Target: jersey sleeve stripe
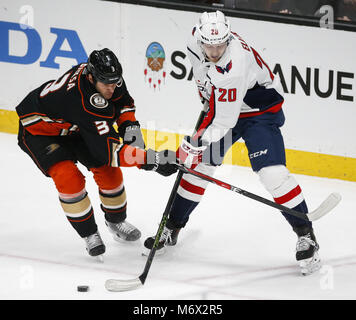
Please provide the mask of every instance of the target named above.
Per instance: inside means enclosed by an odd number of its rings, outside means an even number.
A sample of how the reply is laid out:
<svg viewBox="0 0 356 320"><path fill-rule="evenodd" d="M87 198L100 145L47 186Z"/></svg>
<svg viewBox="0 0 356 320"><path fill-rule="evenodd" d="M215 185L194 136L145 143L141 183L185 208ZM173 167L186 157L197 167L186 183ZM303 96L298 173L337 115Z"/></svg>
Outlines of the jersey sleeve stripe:
<svg viewBox="0 0 356 320"><path fill-rule="evenodd" d="M244 118L256 116L269 112L272 113L276 113L281 110L282 106L284 101L281 102L267 109L262 111L252 112L241 112L239 116L239 118Z"/></svg>
<svg viewBox="0 0 356 320"><path fill-rule="evenodd" d="M126 144L122 144L118 139L108 138L109 156L109 161L108 165L114 167L128 167L137 166L145 163L145 159L146 151Z"/></svg>
<svg viewBox="0 0 356 320"><path fill-rule="evenodd" d="M136 114L132 111L130 112L126 112L122 114L121 114L116 123L117 123L118 127L120 127L125 121L129 121L133 122L137 121L135 115Z"/></svg>
<svg viewBox="0 0 356 320"><path fill-rule="evenodd" d="M68 134L70 128L74 126L68 122L64 122L64 120L54 120L40 114L30 114L20 118L21 123L25 129L29 132L34 135L44 135L55 136L64 135ZM76 130L71 130L74 131Z"/></svg>
<svg viewBox="0 0 356 320"><path fill-rule="evenodd" d="M136 107L132 107L128 108L124 108L119 112L122 114L128 112L135 112L136 111Z"/></svg>
<svg viewBox="0 0 356 320"><path fill-rule="evenodd" d="M43 121L40 121L36 123L26 127L24 128L33 135L41 135L56 136L60 136L67 135L69 132L68 128L72 127L72 124L68 123L47 123Z"/></svg>
<svg viewBox="0 0 356 320"><path fill-rule="evenodd" d="M211 125L215 117L216 110L215 99L215 89L216 89L213 85L209 104L209 108L208 111L196 133L193 137L193 139L197 140L202 137L202 136L207 128Z"/></svg>
<svg viewBox="0 0 356 320"><path fill-rule="evenodd" d="M108 137L110 138L107 139L108 149L108 160L109 158L108 166L115 167L119 167L120 165L118 154L123 146L123 144L117 139Z"/></svg>
<svg viewBox="0 0 356 320"><path fill-rule="evenodd" d="M40 119L42 118L38 116L29 116L31 117L27 117L20 120L23 126L25 127L33 125L44 120Z"/></svg>
<svg viewBox="0 0 356 320"><path fill-rule="evenodd" d="M62 119L52 119L47 116L47 115L39 113L33 112L35 113L32 113L20 116L21 123L24 125L24 123L30 123L35 122L38 120L42 120L46 122L55 122L62 123L66 122Z"/></svg>

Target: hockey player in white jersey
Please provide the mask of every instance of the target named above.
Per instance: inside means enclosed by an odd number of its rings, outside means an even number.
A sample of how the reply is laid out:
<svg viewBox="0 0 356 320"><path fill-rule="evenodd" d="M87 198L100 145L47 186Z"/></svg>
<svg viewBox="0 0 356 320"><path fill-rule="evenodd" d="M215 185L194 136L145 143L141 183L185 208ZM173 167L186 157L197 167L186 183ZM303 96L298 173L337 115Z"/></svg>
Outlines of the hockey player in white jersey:
<svg viewBox="0 0 356 320"><path fill-rule="evenodd" d="M279 79L271 71L268 65L254 48L250 46L241 36L231 31L229 22L221 11L211 13L203 12L198 23L193 29L187 48L188 55L193 68L194 77L206 114L194 135L185 137L177 153L178 161L188 167L212 176L217 166L222 163L224 155L237 140L243 138L247 147L252 168L258 175L261 182L274 199L275 202L306 214L308 209L300 187L295 179L286 167L285 150L280 128L284 124L283 103L283 93ZM181 180L175 200L172 205L167 223L160 240L158 251L162 250L165 245L171 246L176 244L179 231L187 224L190 215L202 198L208 182L186 173ZM320 268L319 249L312 227L312 223L295 217L282 212L298 237L296 252L296 258L300 265L302 274L310 274ZM154 236L145 240L145 247L149 249L153 246Z"/></svg>

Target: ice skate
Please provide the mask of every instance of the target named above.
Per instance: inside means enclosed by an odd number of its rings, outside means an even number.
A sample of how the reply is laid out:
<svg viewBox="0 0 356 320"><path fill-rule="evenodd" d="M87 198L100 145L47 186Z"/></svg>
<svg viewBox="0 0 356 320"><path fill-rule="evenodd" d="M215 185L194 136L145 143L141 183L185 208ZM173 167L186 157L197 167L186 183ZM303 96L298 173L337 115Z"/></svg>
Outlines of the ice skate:
<svg viewBox="0 0 356 320"><path fill-rule="evenodd" d="M102 240L98 231L93 234L89 236L84 238L86 245L86 249L90 256L96 257L99 261L103 261L103 255L105 252L106 247L105 246Z"/></svg>
<svg viewBox="0 0 356 320"><path fill-rule="evenodd" d="M319 246L316 241L313 231L311 231L304 235L298 237L296 248L296 259L299 263L301 270L302 275L309 275L313 273L321 268L321 261L318 254Z"/></svg>
<svg viewBox="0 0 356 320"><path fill-rule="evenodd" d="M162 255L165 251L165 246L172 246L176 245L179 232L182 228L174 228L168 221L162 232L156 251L157 256L158 255ZM148 255L153 246L155 240L155 236L151 237L149 237L145 240L144 245L145 249L143 253L141 254L146 255Z"/></svg>
<svg viewBox="0 0 356 320"><path fill-rule="evenodd" d="M106 221L105 222L109 230L113 235L114 239L118 241L134 241L138 240L141 236L141 232L134 226L126 221L123 221L118 223L114 223Z"/></svg>

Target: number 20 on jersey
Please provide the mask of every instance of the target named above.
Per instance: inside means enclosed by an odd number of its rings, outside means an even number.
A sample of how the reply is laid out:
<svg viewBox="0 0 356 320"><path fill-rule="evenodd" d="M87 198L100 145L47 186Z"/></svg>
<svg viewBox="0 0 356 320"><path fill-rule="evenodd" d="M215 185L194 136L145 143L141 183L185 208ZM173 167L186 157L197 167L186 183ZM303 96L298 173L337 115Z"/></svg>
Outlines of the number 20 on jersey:
<svg viewBox="0 0 356 320"><path fill-rule="evenodd" d="M236 88L227 89L223 88L219 88L218 90L219 94L218 101L221 102L232 102L236 101L237 97L237 92Z"/></svg>

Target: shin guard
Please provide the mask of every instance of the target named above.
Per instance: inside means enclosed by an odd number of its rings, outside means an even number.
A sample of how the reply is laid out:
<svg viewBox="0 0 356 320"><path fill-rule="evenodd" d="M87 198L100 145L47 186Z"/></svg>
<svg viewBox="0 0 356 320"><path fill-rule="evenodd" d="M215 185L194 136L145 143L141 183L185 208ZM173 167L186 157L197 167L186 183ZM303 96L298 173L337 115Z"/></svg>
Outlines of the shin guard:
<svg viewBox="0 0 356 320"><path fill-rule="evenodd" d="M286 167L282 165L276 165L263 168L258 172L258 174L262 183L265 187L272 195L276 203L283 205L287 207L303 213L308 213L308 209L301 189L295 178L290 173ZM305 226L310 227L312 226L311 222L305 221L301 219L282 212L283 215L287 220L293 229Z"/></svg>
<svg viewBox="0 0 356 320"><path fill-rule="evenodd" d="M99 194L101 202L101 208L104 212L106 221L116 223L126 220L126 212L127 202L125 188L123 182L123 177L121 169L107 166L103 166L98 168L92 168L91 171L93 172L95 181L99 188Z"/></svg>
<svg viewBox="0 0 356 320"><path fill-rule="evenodd" d="M86 237L96 232L97 228L92 207L87 193L85 189L85 178L76 166L73 161L63 161L54 165L49 169L49 173L53 180L59 193L59 197L60 203L67 218L73 227L81 237Z"/></svg>

